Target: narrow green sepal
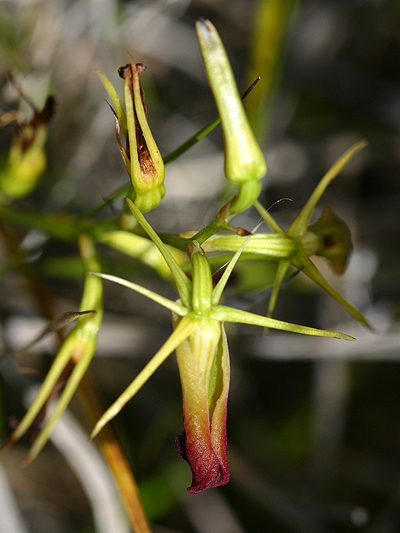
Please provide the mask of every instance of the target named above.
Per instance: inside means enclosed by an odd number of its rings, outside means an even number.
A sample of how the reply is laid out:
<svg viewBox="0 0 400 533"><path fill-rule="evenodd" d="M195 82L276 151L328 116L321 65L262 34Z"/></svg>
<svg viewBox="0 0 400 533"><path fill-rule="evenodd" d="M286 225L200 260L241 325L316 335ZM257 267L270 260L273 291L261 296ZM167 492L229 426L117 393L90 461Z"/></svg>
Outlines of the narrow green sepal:
<svg viewBox="0 0 400 533"><path fill-rule="evenodd" d="M278 264L273 286L272 292L270 298L268 308L268 317L271 317L274 311L276 304L277 298L283 282L285 278L286 274L291 263L291 259L281 259Z"/></svg>
<svg viewBox="0 0 400 533"><path fill-rule="evenodd" d="M96 424L90 436L91 440L100 432L103 427L119 413L123 407L139 390L157 369L168 357L176 348L180 344L192 333L196 326L196 320L191 316L184 316L176 328L168 339L161 348L114 403L107 410L102 416Z"/></svg>
<svg viewBox="0 0 400 533"><path fill-rule="evenodd" d="M191 257L193 278L192 295L192 307L194 312L206 316L212 305L212 289L213 291L211 271L209 263L201 249L200 249L192 253Z"/></svg>
<svg viewBox="0 0 400 533"><path fill-rule="evenodd" d="M183 305L189 309L191 309L192 288L192 283L180 267L166 245L162 242L160 238L147 221L141 212L131 200L126 199L129 208L142 228L145 230L164 258L168 265L174 278Z"/></svg>
<svg viewBox="0 0 400 533"><path fill-rule="evenodd" d="M211 314L211 318L225 322L240 323L258 326L313 336L334 338L351 341L357 340L355 338L342 333L299 325L286 322L267 317L265 317L242 310L219 305L214 307Z"/></svg>
<svg viewBox="0 0 400 533"><path fill-rule="evenodd" d="M329 283L322 275L309 258L303 255L293 261L293 265L299 268L301 268L304 273L330 295L343 307L357 320L366 327L371 330L373 329L367 320L360 311L359 311L351 304L337 291Z"/></svg>
<svg viewBox="0 0 400 533"><path fill-rule="evenodd" d="M117 92L108 77L104 73L99 70L95 70L100 79L103 85L111 100L123 133L126 138L127 135L127 123L125 113L121 101Z"/></svg>
<svg viewBox="0 0 400 533"><path fill-rule="evenodd" d="M154 301L160 305L168 309L172 312L180 316L185 316L187 313L187 309L183 306L177 302L175 302L137 284L116 276L100 273L94 272L89 274L105 279L126 287L136 292L145 296L149 299Z"/></svg>
<svg viewBox="0 0 400 533"><path fill-rule="evenodd" d="M147 238L128 231L120 230L114 230L105 232L100 234L97 240L102 243L114 248L129 256L139 260L153 269L161 276L165 278L171 275L171 271L166 262L153 242ZM179 266L181 266L188 262L186 253L171 246L167 245L170 252L175 259ZM127 205L131 217L137 222Z"/></svg>
<svg viewBox="0 0 400 533"><path fill-rule="evenodd" d="M290 226L287 232L288 235L293 236L298 236L306 230L310 222L310 219L313 211L325 190L330 183L342 170L353 157L356 153L366 146L367 142L368 141L362 140L351 147L340 157L322 178L299 214Z"/></svg>

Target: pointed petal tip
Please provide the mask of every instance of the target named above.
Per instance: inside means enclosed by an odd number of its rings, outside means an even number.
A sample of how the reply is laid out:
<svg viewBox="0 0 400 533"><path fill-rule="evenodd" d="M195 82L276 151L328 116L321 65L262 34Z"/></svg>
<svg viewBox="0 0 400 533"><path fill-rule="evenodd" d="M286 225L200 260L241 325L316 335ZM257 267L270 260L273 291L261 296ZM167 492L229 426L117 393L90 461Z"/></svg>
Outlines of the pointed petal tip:
<svg viewBox="0 0 400 533"><path fill-rule="evenodd" d="M195 24L196 27L199 28L209 31L210 31L210 27L212 27L213 26L211 22L207 19L203 17L199 17L199 18Z"/></svg>
<svg viewBox="0 0 400 533"><path fill-rule="evenodd" d="M380 333L378 332L380 331L373 326L370 323L364 316L364 315L359 312L359 316L355 317L362 325L372 333L376 334Z"/></svg>
<svg viewBox="0 0 400 533"><path fill-rule="evenodd" d="M90 441L97 437L102 430L120 411L123 407L116 408L114 404L118 402L118 400L108 408L103 414L97 422L94 427L89 437Z"/></svg>
<svg viewBox="0 0 400 533"><path fill-rule="evenodd" d="M367 146L369 142L367 139L363 139L356 144L356 145L359 150L360 150L366 146Z"/></svg>
<svg viewBox="0 0 400 533"><path fill-rule="evenodd" d="M205 490L212 488L216 488L220 486L222 486L228 483L230 478L229 473L228 471L228 474L220 477L220 479L215 481L211 484L199 484L193 485L187 488L187 491L191 494L195 495L199 494Z"/></svg>
<svg viewBox="0 0 400 533"><path fill-rule="evenodd" d="M96 437L97 437L100 432L106 424L108 422L103 422L101 417L99 421L98 421L90 434L89 439L89 441L91 441Z"/></svg>
<svg viewBox="0 0 400 533"><path fill-rule="evenodd" d="M351 341L355 341L358 340L354 337L346 334L338 333L335 332L334 338L336 338L342 340Z"/></svg>

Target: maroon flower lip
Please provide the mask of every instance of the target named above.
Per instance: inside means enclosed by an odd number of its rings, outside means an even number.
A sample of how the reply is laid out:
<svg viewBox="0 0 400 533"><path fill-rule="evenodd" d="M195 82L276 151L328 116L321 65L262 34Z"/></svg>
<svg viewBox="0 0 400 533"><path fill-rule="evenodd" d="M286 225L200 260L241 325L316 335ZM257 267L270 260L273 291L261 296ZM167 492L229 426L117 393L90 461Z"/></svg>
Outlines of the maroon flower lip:
<svg viewBox="0 0 400 533"><path fill-rule="evenodd" d="M175 449L180 457L188 462L192 470L193 477L192 484L187 490L192 494L198 494L206 489L220 486L226 484L229 480L229 472L227 462L224 466L220 463L215 453L213 453L211 458L206 454L201 462L195 459L189 460L186 448L186 440L184 435L174 437Z"/></svg>
<svg viewBox="0 0 400 533"><path fill-rule="evenodd" d="M179 457L187 461L192 471L193 477L191 486L187 489L190 494L198 494L206 489L213 488L224 485L228 482L230 477L228 465L226 458L226 453L222 463L213 449L212 450L203 443L197 443L196 447L189 446L189 457L186 445L186 440L185 431L182 435L174 437L174 445ZM226 441L225 443L225 453L226 451Z"/></svg>
<svg viewBox="0 0 400 533"><path fill-rule="evenodd" d="M229 387L229 356L225 333L221 327L221 333L214 347L213 353L214 359L212 377L205 380L204 375L193 352L194 344L187 340L177 349L177 357L182 387L184 430L183 435L174 438L175 449L180 457L187 461L192 471L192 485L187 489L190 494L197 494L209 488L217 487L226 484L229 480L230 474L226 455L227 447L226 421L227 415L227 403Z"/></svg>

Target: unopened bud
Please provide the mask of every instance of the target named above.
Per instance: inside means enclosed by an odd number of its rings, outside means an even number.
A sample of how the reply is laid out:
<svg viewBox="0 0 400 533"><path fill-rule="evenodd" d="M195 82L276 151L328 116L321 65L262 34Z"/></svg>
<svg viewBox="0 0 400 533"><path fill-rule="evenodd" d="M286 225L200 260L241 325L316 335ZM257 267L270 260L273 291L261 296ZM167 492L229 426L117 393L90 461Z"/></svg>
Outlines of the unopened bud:
<svg viewBox="0 0 400 533"><path fill-rule="evenodd" d="M217 31L209 20L201 20L196 23L196 30L210 86L212 90L221 120L224 138L225 160L225 171L226 177L229 181L243 185L247 182L261 179L265 174L267 169L264 157L251 128L243 107L231 67L224 47Z"/></svg>
<svg viewBox="0 0 400 533"><path fill-rule="evenodd" d="M163 160L154 139L147 121L147 112L144 100L144 93L138 77L145 71L146 67L142 64L137 64L131 59L130 63L119 69L119 74L124 80L124 93L125 113L122 107L120 100L112 84L104 74L99 72L101 80L111 99L115 109L117 143L132 184L132 189L129 196L143 213L155 208L159 204L165 193L164 178L165 173ZM126 148L122 146L120 134L121 128L126 140Z"/></svg>

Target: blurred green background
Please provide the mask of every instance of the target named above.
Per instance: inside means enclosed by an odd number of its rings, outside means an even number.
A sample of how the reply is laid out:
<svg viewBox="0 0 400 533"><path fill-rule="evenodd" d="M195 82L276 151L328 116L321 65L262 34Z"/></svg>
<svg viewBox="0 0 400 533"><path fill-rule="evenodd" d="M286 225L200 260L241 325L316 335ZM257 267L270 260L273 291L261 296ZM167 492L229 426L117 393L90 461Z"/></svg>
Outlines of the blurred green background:
<svg viewBox="0 0 400 533"><path fill-rule="evenodd" d="M201 15L214 23L225 43L241 92L259 75L262 79L245 104L266 156L268 169L260 200L267 207L284 198L270 212L287 228L325 172L342 153L356 141L366 137L369 142L328 189L323 199L349 224L355 249L346 274L339 279L319 263L329 280L366 315L377 331L369 333L345 315L336 303L299 274L279 296L275 318L346 332L358 338L357 344L271 333L265 338L260 328L229 327L232 373L228 421L228 455L232 475L230 484L194 497L184 491L190 482L190 468L176 457L171 438L182 431L179 378L174 357L167 361L115 420L115 426L135 472L155 533L352 532L387 533L400 531L400 330L399 326L400 276L400 3L396 0L302 0L190 0L128 1L105 0L0 1L0 110L29 112L9 82L9 71L39 108L51 92L57 97L57 113L50 125L47 145L48 167L36 191L20 203L21 208L78 213L93 206L128 180L115 141L114 119L105 101L106 94L94 71L99 68L121 89L117 68L128 62L128 52L148 67L142 78L151 127L162 154L166 155L215 116L216 111L206 79L193 25ZM83 453L87 437L72 427L79 448L67 451L56 437L28 469L19 467L28 445L21 442L0 459L0 502L16 520L12 527L0 523L0 531L55 533L106 531L129 531L118 513L102 526L100 516L114 496L111 480L104 482L110 493L100 491L100 467L85 473L73 458ZM106 314L97 352L90 369L109 406L170 334L170 313L120 287L107 285L105 298ZM157 230L176 232L201 228L211 220L229 192L224 191L222 139L219 128L166 169L166 196L158 209L148 217ZM22 348L44 324L19 275L10 271L5 251L0 247L0 342L5 350ZM17 228L27 250L43 246L40 257L32 255L60 309L77 309L82 286L71 262L62 267L57 258L74 256L76 250L33 231ZM55 351L51 340L31 353L16 357L18 366L38 369L39 377L20 376L10 358L0 359L0 437L9 433L9 421L23 413L23 392L41 380ZM239 264L230 288L230 303L266 314L273 265L263 262ZM136 262L104 248L103 259L117 275L127 276L175 298L173 288ZM0 130L0 152L6 156L14 129L10 124ZM251 229L260 219L254 209L236 219L235 224ZM89 426L77 400L70 409L87 431ZM120 210L121 201L107 211Z"/></svg>

